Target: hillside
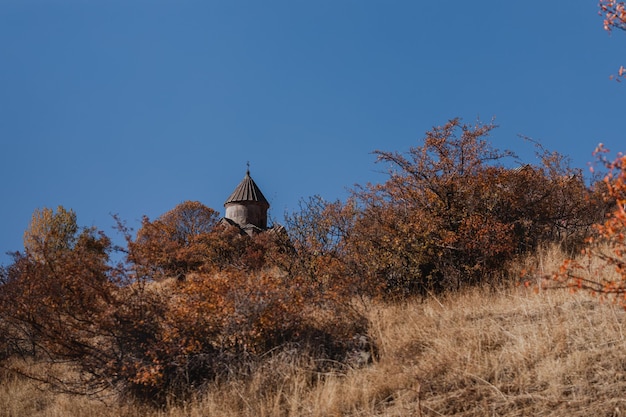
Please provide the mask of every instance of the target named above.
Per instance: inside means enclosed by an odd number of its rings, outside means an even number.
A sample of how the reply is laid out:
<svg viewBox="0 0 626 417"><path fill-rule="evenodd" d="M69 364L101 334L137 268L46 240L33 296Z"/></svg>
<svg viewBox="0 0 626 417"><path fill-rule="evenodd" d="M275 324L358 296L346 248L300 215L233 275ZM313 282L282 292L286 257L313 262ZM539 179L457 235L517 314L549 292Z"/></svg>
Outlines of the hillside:
<svg viewBox="0 0 626 417"><path fill-rule="evenodd" d="M517 287L505 289L475 289L441 298L407 301L400 303L360 303L372 323L369 336L379 345L379 356L369 365L324 374L312 372L314 368L310 358L285 353L268 359L252 370L249 379L222 381L209 386L205 395L183 405L174 405L159 411L144 406L122 405L110 399L102 401L41 391L31 382L3 374L0 389L0 417L88 415L92 417L107 416L404 416L486 416L564 415L571 416L619 416L626 410L626 371L624 356L626 345L623 332L624 312L620 307L601 302L586 294L574 294L561 290L537 291L531 288ZM542 256L541 263L546 269L558 264L558 256L553 251Z"/></svg>

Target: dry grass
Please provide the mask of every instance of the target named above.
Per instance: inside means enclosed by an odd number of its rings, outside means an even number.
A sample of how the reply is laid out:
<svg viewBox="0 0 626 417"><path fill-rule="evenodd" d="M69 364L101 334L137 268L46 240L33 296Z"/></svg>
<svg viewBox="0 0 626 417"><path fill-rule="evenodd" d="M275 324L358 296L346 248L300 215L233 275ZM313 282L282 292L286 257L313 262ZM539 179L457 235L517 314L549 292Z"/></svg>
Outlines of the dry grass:
<svg viewBox="0 0 626 417"><path fill-rule="evenodd" d="M130 404L122 405L40 391L31 382L5 375L0 378L0 417L45 416L154 416L170 417L231 416L526 416L626 416L626 344L623 331L625 312L609 303L601 303L586 294L570 294L564 291L535 291L523 287L505 290L475 289L443 298L392 304L373 304L365 306L373 324L370 335L379 345L379 357L369 366L327 374L314 373L311 359L287 353L270 358L246 380L227 381L212 386L200 397L187 403L156 410ZM531 261L547 270L557 265L561 256L557 251L545 251Z"/></svg>

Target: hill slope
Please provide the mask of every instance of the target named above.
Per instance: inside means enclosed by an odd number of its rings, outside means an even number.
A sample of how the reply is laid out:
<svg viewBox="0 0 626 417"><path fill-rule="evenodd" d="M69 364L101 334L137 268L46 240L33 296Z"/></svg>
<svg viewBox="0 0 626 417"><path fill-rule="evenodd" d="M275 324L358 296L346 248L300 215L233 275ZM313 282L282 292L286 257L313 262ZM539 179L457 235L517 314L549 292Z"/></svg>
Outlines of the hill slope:
<svg viewBox="0 0 626 417"><path fill-rule="evenodd" d="M108 404L80 397L76 398L37 391L32 382L5 375L0 386L0 417L77 415L104 416L315 416L349 415L360 416L450 415L467 416L577 415L582 416L621 415L626 412L626 342L623 335L624 313L620 308L602 303L584 294L571 294L561 291L535 291L519 288L507 290L473 290L439 299L391 304L369 304L365 306L373 324L370 335L379 345L379 357L368 366L327 374L312 373L310 359L283 354L270 358L245 381L227 381L208 388L207 394L191 403L159 411L131 405Z"/></svg>

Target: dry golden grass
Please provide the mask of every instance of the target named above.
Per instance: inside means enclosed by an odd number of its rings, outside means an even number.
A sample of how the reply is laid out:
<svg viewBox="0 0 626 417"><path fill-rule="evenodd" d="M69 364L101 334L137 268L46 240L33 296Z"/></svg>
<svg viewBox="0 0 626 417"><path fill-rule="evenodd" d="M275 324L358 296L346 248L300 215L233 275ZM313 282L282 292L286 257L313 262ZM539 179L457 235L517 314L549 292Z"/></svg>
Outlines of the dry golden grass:
<svg viewBox="0 0 626 417"><path fill-rule="evenodd" d="M364 306L373 323L370 334L379 346L379 356L372 364L361 368L348 368L329 374L315 373L311 358L286 353L268 359L245 380L227 381L211 386L199 399L157 410L130 404L105 403L90 399L39 391L32 382L6 375L0 376L0 417L114 416L187 417L214 416L485 416L626 416L626 343L624 336L625 313L621 308L601 302L586 294L571 294L565 291L538 291L520 287L509 289L475 289L441 298L392 304L371 304ZM530 261L547 272L558 265L562 256L555 250L542 252Z"/></svg>

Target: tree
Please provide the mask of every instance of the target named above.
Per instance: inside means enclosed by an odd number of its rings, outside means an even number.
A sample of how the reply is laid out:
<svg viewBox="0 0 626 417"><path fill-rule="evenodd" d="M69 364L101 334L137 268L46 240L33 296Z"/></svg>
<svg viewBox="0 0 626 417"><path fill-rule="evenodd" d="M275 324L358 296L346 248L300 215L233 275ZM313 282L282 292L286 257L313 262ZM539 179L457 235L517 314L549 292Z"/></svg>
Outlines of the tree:
<svg viewBox="0 0 626 417"><path fill-rule="evenodd" d="M182 278L190 271L197 268L204 263L208 252L204 241L209 234L213 232L219 219L218 213L199 202L187 201L178 205L152 222L145 216L142 225L137 234L136 240L130 244L130 257L135 264L144 266L150 269L144 272L154 279L171 276Z"/></svg>
<svg viewBox="0 0 626 417"><path fill-rule="evenodd" d="M27 234L36 243L44 242L42 246L29 247L24 254L14 253L14 263L5 271L0 298L0 323L7 338L5 342L13 352L31 355L37 361L53 365L60 362L76 361L80 366L85 391L94 388L94 384L102 387L103 382L98 375L115 357L113 351L109 350L107 340L115 327L107 318L114 311L116 303L114 275L108 264L111 242L104 234L94 229L84 229L79 233L51 234L55 239L36 240L34 230L40 230L31 226ZM66 217L34 216L34 225L41 226L41 219L53 220L52 224L67 226L57 228L64 232L78 230L74 222L74 214ZM54 382L54 374L35 374L29 367L21 369L23 373L46 382ZM59 209L59 213L74 213ZM59 219L70 221L55 223ZM49 232L49 227L40 229Z"/></svg>
<svg viewBox="0 0 626 417"><path fill-rule="evenodd" d="M427 132L422 145L410 148L407 153L375 151L379 162L389 163L389 179L383 184L364 187L357 195L365 210L357 223L353 247L361 260L367 264L373 279L382 280L389 291L403 293L453 286L458 287L462 280L470 282L483 275L491 262L500 263L512 250L509 236L511 226L502 222L490 213L491 207L495 202L489 195L492 190L485 180L491 177L498 162L514 154L493 148L486 138L495 127L494 123L473 125L464 124L458 119L453 119Z"/></svg>
<svg viewBox="0 0 626 417"><path fill-rule="evenodd" d="M507 168L501 164L505 158L514 156L512 152L495 149L486 139L496 125L478 123L474 125L463 124L459 119L454 119L427 132L422 145L410 148L407 153L376 151L378 162L389 163L389 178L385 183L365 186L355 190L355 197L360 211L344 246L352 264L362 269L357 275L368 277L369 288L385 288L388 294L405 295L411 293L458 288L462 285L501 279L505 276L506 263L518 255L532 250L549 240L573 244L586 233L598 206L578 171L569 168L565 157L539 147L542 164L538 166L526 165L516 169Z"/></svg>
<svg viewBox="0 0 626 417"><path fill-rule="evenodd" d="M359 212L353 200L345 203L338 201L330 202L326 201L320 196L314 196L300 202L299 211L286 216L287 228L296 253L295 259L297 272L319 285L320 289L339 284L348 286L351 275L350 270L345 268L346 264L349 260L347 253L348 238L353 231L354 225Z"/></svg>
<svg viewBox="0 0 626 417"><path fill-rule="evenodd" d="M67 392L90 394L112 389L118 394L161 404L169 398L190 393L214 378L244 369L259 358L286 350L304 350L319 358L320 371L333 363L346 361L356 343L355 335L365 332L367 320L350 306L350 298L331 291L319 291L318 285L293 267L295 251L279 227L251 237L237 227L217 220L216 212L196 202L185 202L151 222L146 218L134 241L122 223L118 224L129 245L126 264L109 265L109 253L114 249L109 239L100 230L59 226L75 224L74 217L37 216L28 233L32 238L37 230L69 230L53 246L50 240L23 253L15 253L13 264L0 269L0 361L9 355L28 356L29 362L8 361L1 364ZM161 280L180 272L186 273L185 280ZM54 373L60 364L63 373ZM38 250L42 247L46 249L40 257Z"/></svg>
<svg viewBox="0 0 626 417"><path fill-rule="evenodd" d="M75 212L72 210L66 210L63 206L59 206L56 211L50 208L36 209L33 213L31 221L27 229L24 234L24 247L27 254L40 261L52 259L62 251L71 249L76 241L78 229Z"/></svg>

